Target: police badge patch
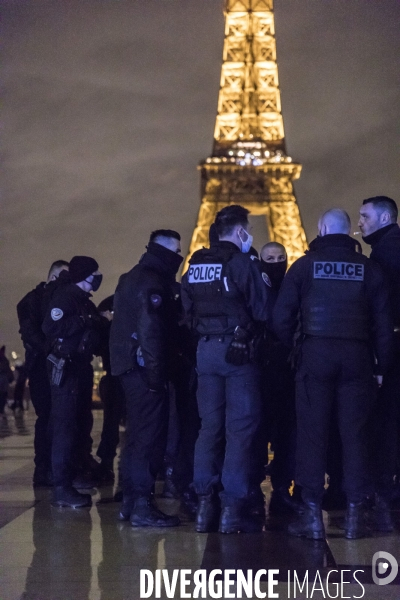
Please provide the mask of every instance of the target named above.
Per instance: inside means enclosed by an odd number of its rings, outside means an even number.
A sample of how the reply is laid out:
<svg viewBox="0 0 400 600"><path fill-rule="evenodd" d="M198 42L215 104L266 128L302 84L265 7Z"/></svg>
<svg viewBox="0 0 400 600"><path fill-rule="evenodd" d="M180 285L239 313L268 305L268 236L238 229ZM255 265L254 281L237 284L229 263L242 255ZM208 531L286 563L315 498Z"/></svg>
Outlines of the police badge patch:
<svg viewBox="0 0 400 600"><path fill-rule="evenodd" d="M151 294L150 299L151 302L154 307L157 308L162 305L162 299L160 295L158 294Z"/></svg>
<svg viewBox="0 0 400 600"><path fill-rule="evenodd" d="M53 321L55 321L60 320L63 316L63 312L61 309L57 308L53 308L51 311L51 317Z"/></svg>
<svg viewBox="0 0 400 600"><path fill-rule="evenodd" d="M264 272L262 274L262 278L265 283L270 287L272 287L272 284L270 279L268 275Z"/></svg>

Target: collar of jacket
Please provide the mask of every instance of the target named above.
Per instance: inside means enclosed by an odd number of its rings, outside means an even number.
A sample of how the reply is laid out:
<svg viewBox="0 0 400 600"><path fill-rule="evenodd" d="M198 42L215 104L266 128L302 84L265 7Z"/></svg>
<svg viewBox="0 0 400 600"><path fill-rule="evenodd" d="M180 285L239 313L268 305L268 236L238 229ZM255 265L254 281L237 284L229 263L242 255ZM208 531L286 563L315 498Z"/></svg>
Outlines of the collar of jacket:
<svg viewBox="0 0 400 600"><path fill-rule="evenodd" d="M362 238L364 242L371 246L372 248L384 237L394 228L399 229L397 223L392 223L388 225L377 230L371 234Z"/></svg>
<svg viewBox="0 0 400 600"><path fill-rule="evenodd" d="M309 251L316 251L324 249L330 247L336 247L347 248L355 251L356 241L347 234L329 234L327 235L315 238L309 245Z"/></svg>
<svg viewBox="0 0 400 600"><path fill-rule="evenodd" d="M78 298L83 298L88 299L92 297L92 294L83 290L76 284L71 282L70 278L66 276L59 276L57 279L49 284L53 285L55 290L59 288L64 286L70 290L72 294ZM60 273L68 273L67 271L63 271Z"/></svg>
<svg viewBox="0 0 400 600"><path fill-rule="evenodd" d="M147 252L143 254L139 262L139 263L160 273L171 277L174 282L176 274L183 259L179 254L175 253L161 245L153 242L150 242L147 247Z"/></svg>
<svg viewBox="0 0 400 600"><path fill-rule="evenodd" d="M88 299L92 297L92 294L81 289L78 285L71 282L69 285L70 285L73 290L74 295L75 295L79 298L83 298Z"/></svg>
<svg viewBox="0 0 400 600"><path fill-rule="evenodd" d="M241 252L240 248L235 244L233 242L227 241L216 241L218 242L211 243L210 249L219 249L228 250L228 249L233 252Z"/></svg>
<svg viewBox="0 0 400 600"><path fill-rule="evenodd" d="M82 297L82 295L87 298L91 298L92 296L91 292L86 292L74 283L72 283L68 270L62 270L58 278L57 279L46 284L46 287L50 289L53 288L54 291L61 286L68 286L77 297Z"/></svg>

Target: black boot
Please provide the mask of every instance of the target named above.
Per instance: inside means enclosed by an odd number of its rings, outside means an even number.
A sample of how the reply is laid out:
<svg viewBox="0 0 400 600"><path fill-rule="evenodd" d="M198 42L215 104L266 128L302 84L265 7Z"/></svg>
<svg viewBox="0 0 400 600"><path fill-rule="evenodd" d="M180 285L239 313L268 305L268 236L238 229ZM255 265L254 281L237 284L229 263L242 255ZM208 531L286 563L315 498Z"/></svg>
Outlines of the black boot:
<svg viewBox="0 0 400 600"><path fill-rule="evenodd" d="M198 495L198 503L195 524L195 528L197 532L204 533L213 532L218 530L218 526L221 509L220 506L220 500L217 494L213 492L207 495Z"/></svg>
<svg viewBox="0 0 400 600"><path fill-rule="evenodd" d="M347 509L345 521L345 538L350 539L357 539L365 537L368 533L365 521L365 508L363 502L348 502Z"/></svg>
<svg viewBox="0 0 400 600"><path fill-rule="evenodd" d="M77 508L82 507L91 506L92 502L90 494L81 494L71 486L55 486L54 489L52 505L60 507L68 507Z"/></svg>
<svg viewBox="0 0 400 600"><path fill-rule="evenodd" d="M181 499L181 509L188 517L191 521L195 521L197 512L198 502L198 498L195 492L190 488L189 488L182 492Z"/></svg>
<svg viewBox="0 0 400 600"><path fill-rule="evenodd" d="M394 530L394 526L390 510L390 506L388 501L383 497L375 493L375 505L373 509L373 523L372 525L374 530L384 532L390 532Z"/></svg>
<svg viewBox="0 0 400 600"><path fill-rule="evenodd" d="M162 497L169 498L176 498L174 499L180 498L180 494L178 489L173 479L173 467L168 465L165 471L164 485L163 488Z"/></svg>
<svg viewBox="0 0 400 600"><path fill-rule="evenodd" d="M98 487L98 479L93 477L92 472L80 470L77 474L73 481L73 486L78 489L92 489Z"/></svg>
<svg viewBox="0 0 400 600"><path fill-rule="evenodd" d="M115 476L113 466L113 460L102 460L97 471L97 475L98 485L105 485L103 486L113 485L115 480Z"/></svg>
<svg viewBox="0 0 400 600"><path fill-rule="evenodd" d="M129 496L122 496L122 503L120 507L117 519L121 521L129 521L134 506L135 500L133 497Z"/></svg>
<svg viewBox="0 0 400 600"><path fill-rule="evenodd" d="M304 511L304 505L302 501L291 496L288 489L279 488L279 489L273 491L271 495L269 506L269 513L278 515L283 514L288 514L295 513L301 515Z"/></svg>
<svg viewBox="0 0 400 600"><path fill-rule="evenodd" d="M242 507L240 502L236 502L222 508L221 517L219 521L219 533L239 533L242 528Z"/></svg>
<svg viewBox="0 0 400 600"><path fill-rule="evenodd" d="M260 519L260 515L253 515L249 514L247 503L245 499L229 498L224 498L220 519L219 528L219 532L227 534L243 532L246 533L253 533L261 531L264 523L264 518Z"/></svg>
<svg viewBox="0 0 400 600"><path fill-rule="evenodd" d="M121 489L117 489L113 497L113 501L116 502L122 502L123 500L123 493Z"/></svg>
<svg viewBox="0 0 400 600"><path fill-rule="evenodd" d="M263 493L259 487L258 487L251 490L248 497L247 502L247 508L248 514L263 520L265 520L265 498Z"/></svg>
<svg viewBox="0 0 400 600"><path fill-rule="evenodd" d="M288 530L291 535L299 537L306 537L309 539L319 540L325 539L325 530L322 517L321 503L305 502L304 505L304 513L297 522L290 524Z"/></svg>
<svg viewBox="0 0 400 600"><path fill-rule="evenodd" d="M132 511L130 517L130 522L133 527L174 527L179 525L180 521L178 517L168 515L159 510L153 503L151 497L142 497L135 499Z"/></svg>
<svg viewBox="0 0 400 600"><path fill-rule="evenodd" d="M40 465L35 467L33 478L33 487L52 487L53 485L52 473L50 468L45 465L44 466Z"/></svg>
<svg viewBox="0 0 400 600"><path fill-rule="evenodd" d="M344 510L347 506L347 502L345 493L339 488L329 485L328 489L324 493L322 502L322 506L324 510Z"/></svg>

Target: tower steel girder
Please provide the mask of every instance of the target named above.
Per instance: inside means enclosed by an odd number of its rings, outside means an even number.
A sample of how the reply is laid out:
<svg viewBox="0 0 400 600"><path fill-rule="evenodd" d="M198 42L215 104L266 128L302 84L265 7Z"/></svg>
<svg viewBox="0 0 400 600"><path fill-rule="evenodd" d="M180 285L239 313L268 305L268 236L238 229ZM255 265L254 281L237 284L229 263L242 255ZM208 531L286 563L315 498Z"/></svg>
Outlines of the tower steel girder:
<svg viewBox="0 0 400 600"><path fill-rule="evenodd" d="M290 264L303 254L307 246L306 238L293 188L293 181L300 176L301 165L293 162L286 153L278 74L273 6L273 0L225 0L225 32L219 96L212 155L199 165L201 176L201 204L186 263L193 252L208 244L208 232L217 212L229 204L239 204L247 208L252 215L265 215L269 239L283 244L287 251Z"/></svg>

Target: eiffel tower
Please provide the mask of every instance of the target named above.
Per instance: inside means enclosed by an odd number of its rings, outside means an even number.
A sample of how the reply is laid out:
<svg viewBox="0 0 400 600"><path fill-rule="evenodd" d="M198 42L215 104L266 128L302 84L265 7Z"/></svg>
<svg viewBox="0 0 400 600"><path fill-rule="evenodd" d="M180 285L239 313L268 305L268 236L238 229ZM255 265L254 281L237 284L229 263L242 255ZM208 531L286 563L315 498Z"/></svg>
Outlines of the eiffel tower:
<svg viewBox="0 0 400 600"><path fill-rule="evenodd" d="M212 155L199 165L201 176L201 204L187 259L197 250L209 245L208 232L217 212L229 204L239 204L247 208L252 215L265 215L269 239L285 245L290 264L304 253L307 243L292 182L300 176L301 166L286 154L278 75L273 7L273 0L225 0L225 32L220 89Z"/></svg>

